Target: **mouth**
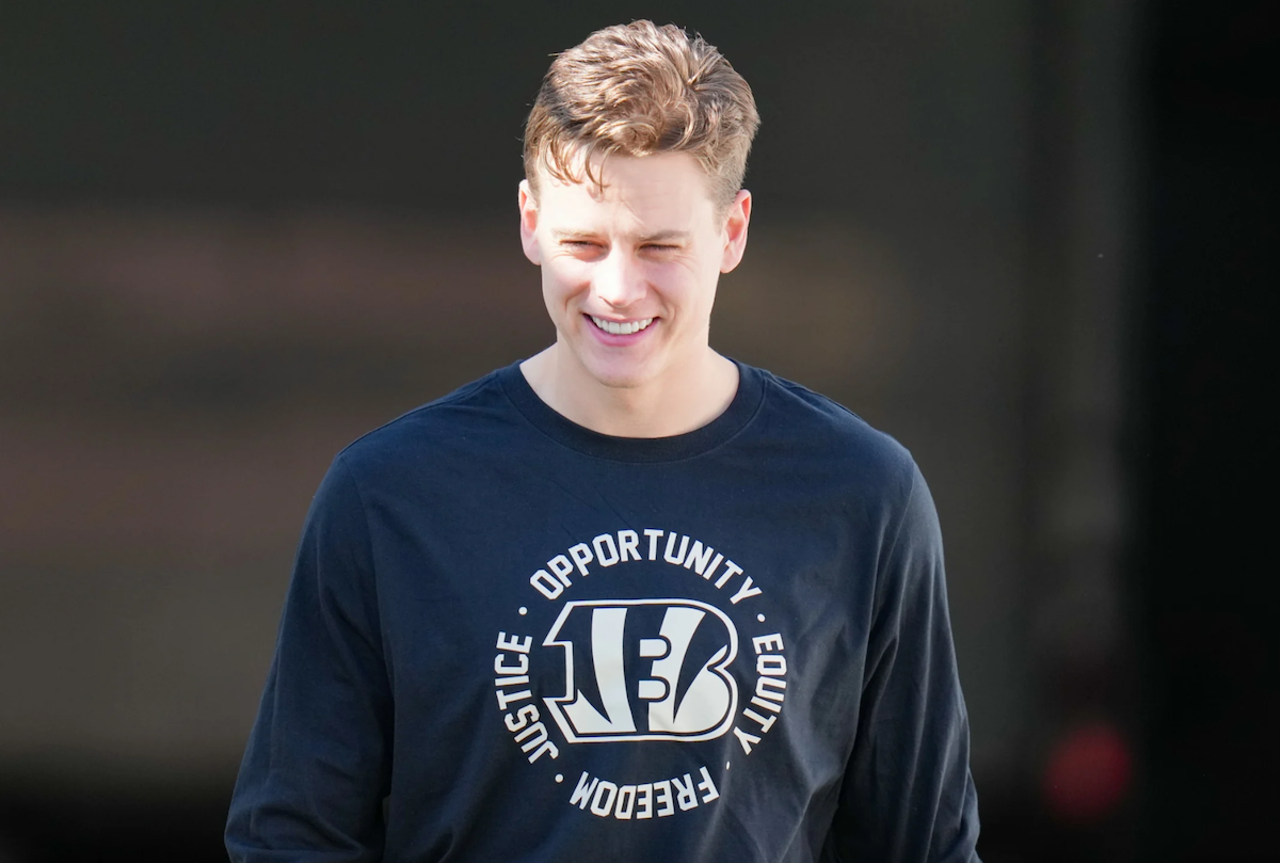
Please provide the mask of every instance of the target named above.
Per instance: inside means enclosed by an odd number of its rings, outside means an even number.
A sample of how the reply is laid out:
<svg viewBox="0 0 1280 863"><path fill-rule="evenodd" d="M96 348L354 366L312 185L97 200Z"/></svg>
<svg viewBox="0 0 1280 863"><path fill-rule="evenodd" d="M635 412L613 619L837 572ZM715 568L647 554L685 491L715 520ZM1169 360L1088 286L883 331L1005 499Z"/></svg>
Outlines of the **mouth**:
<svg viewBox="0 0 1280 863"><path fill-rule="evenodd" d="M630 335L642 331L652 324L655 318L649 318L633 321L621 322L609 321L593 315L587 315L597 328L612 335Z"/></svg>

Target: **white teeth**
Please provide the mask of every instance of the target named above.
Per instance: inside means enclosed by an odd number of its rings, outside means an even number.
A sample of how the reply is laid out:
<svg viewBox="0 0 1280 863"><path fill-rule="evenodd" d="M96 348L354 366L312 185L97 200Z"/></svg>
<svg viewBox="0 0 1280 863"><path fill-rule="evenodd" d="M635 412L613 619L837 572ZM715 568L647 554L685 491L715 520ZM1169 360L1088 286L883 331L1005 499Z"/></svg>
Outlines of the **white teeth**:
<svg viewBox="0 0 1280 863"><path fill-rule="evenodd" d="M606 320L592 315L591 319L601 329L616 335L628 335L647 328L654 319L650 318L637 321L620 323Z"/></svg>

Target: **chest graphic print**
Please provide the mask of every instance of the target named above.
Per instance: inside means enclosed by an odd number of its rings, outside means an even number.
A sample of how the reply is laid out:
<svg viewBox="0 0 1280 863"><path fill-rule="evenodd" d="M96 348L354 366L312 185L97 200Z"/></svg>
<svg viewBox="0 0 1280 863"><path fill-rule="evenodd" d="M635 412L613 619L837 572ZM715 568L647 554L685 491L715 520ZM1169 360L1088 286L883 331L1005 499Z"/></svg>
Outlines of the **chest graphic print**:
<svg viewBox="0 0 1280 863"><path fill-rule="evenodd" d="M720 736L728 729L737 699L736 681L725 669L737 656L737 632L729 618L713 606L691 600L650 600L568 602L542 644L565 649L567 690L563 697L544 699L568 742L640 740L702 740ZM588 693L595 689L595 704Z"/></svg>
<svg viewBox="0 0 1280 863"><path fill-rule="evenodd" d="M669 816L715 802L733 758L751 756L780 717L786 697L786 665L783 636L768 623L764 591L742 567L701 540L659 529L623 529L576 544L537 567L528 579L529 605L521 605L510 629L498 632L493 668L497 703L504 727L529 764L545 765L550 781L565 785L567 804L587 814L626 821ZM635 773L641 763L660 775L593 776L589 754L600 745L631 746L660 746L619 762ZM636 597L645 585L670 595ZM673 743L702 744L689 750L671 748ZM610 579L615 575L643 573L646 577ZM571 792L565 780L580 772Z"/></svg>

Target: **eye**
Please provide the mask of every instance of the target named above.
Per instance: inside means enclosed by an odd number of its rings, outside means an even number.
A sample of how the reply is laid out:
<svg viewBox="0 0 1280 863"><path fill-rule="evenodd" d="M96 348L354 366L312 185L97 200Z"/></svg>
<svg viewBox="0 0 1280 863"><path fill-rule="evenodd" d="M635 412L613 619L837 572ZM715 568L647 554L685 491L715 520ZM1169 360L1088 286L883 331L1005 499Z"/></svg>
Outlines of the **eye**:
<svg viewBox="0 0 1280 863"><path fill-rule="evenodd" d="M668 244L647 244L642 248L646 250L659 253L665 253L675 251L679 249L679 246Z"/></svg>

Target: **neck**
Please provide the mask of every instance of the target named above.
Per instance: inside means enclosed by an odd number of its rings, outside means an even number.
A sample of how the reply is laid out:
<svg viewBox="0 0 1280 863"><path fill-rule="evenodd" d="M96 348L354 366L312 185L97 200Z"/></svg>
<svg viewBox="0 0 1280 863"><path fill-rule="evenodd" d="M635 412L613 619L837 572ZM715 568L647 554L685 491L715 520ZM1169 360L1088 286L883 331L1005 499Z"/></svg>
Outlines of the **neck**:
<svg viewBox="0 0 1280 863"><path fill-rule="evenodd" d="M522 363L521 370L530 386L543 402L569 420L599 433L622 437L653 438L672 436L689 432L708 424L727 409L737 391L738 370L731 361L707 347L691 363L681 365L678 374L670 374L636 387L609 387L588 374L565 346L557 343Z"/></svg>

